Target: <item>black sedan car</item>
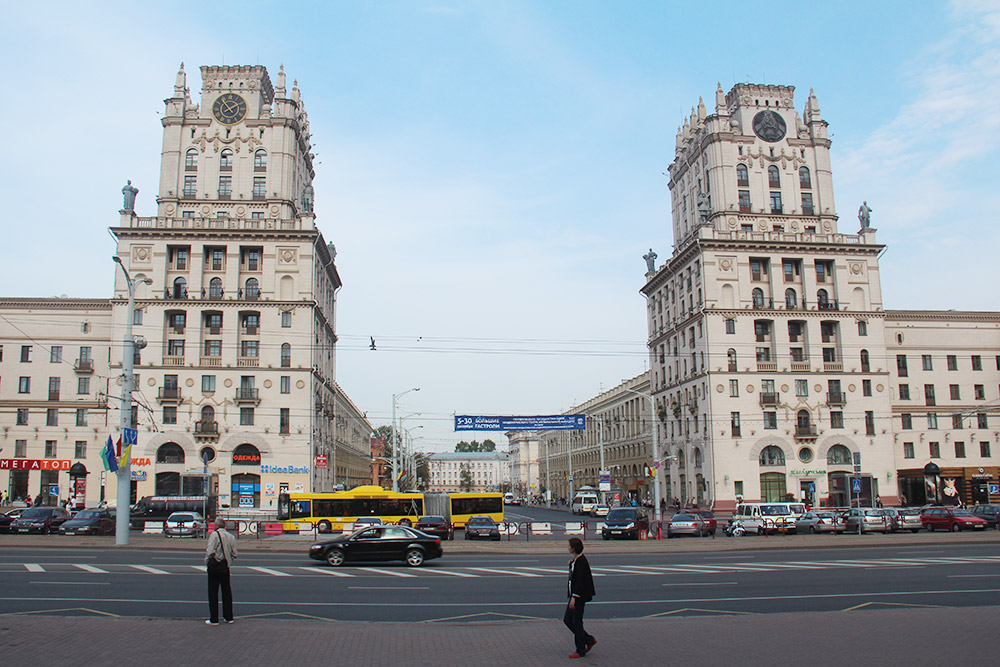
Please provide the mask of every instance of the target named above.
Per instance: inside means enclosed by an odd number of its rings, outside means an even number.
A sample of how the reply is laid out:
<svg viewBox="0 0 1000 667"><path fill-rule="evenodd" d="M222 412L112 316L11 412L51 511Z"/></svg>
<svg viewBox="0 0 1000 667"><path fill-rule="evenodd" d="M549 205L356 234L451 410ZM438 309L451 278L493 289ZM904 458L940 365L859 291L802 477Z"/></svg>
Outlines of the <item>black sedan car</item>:
<svg viewBox="0 0 1000 667"><path fill-rule="evenodd" d="M491 517L487 516L473 516L466 522L465 533L465 540L480 539L488 539L498 541L501 539L499 527Z"/></svg>
<svg viewBox="0 0 1000 667"><path fill-rule="evenodd" d="M33 507L24 511L10 526L10 533L34 533L47 534L57 531L62 524L70 519L70 514L64 507Z"/></svg>
<svg viewBox="0 0 1000 667"><path fill-rule="evenodd" d="M969 511L987 521L987 528L1000 528L1000 505L979 505L969 508Z"/></svg>
<svg viewBox="0 0 1000 667"><path fill-rule="evenodd" d="M114 535L116 531L116 515L114 509L85 509L77 512L74 516L59 527L60 534L69 535Z"/></svg>
<svg viewBox="0 0 1000 667"><path fill-rule="evenodd" d="M346 562L363 561L381 561L402 560L412 567L419 567L425 560L442 557L441 539L408 527L392 525L382 525L363 529L356 532L326 541L313 544L309 551L309 557L316 560L325 560L330 566L339 566Z"/></svg>
<svg viewBox="0 0 1000 667"><path fill-rule="evenodd" d="M429 515L420 518L416 523L414 527L419 530L430 535L438 537L444 540L452 539L452 531L450 525L443 516Z"/></svg>

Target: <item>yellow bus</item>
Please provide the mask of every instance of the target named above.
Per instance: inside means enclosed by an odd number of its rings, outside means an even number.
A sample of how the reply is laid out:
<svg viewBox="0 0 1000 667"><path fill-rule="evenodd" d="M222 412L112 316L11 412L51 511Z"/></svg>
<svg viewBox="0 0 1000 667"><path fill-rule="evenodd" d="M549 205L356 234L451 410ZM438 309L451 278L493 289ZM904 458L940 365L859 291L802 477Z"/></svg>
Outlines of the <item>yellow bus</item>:
<svg viewBox="0 0 1000 667"><path fill-rule="evenodd" d="M440 494L426 494L426 514L442 515L457 528L464 528L470 517L480 515L490 516L498 524L504 522L504 514L503 493L442 493Z"/></svg>
<svg viewBox="0 0 1000 667"><path fill-rule="evenodd" d="M424 495L420 493L401 493L385 490L377 486L360 486L348 491L325 493L279 493L277 519L282 522L285 530L310 530L315 526L319 532L341 531L345 524L353 524L361 517L378 517L383 523L414 524L424 513Z"/></svg>

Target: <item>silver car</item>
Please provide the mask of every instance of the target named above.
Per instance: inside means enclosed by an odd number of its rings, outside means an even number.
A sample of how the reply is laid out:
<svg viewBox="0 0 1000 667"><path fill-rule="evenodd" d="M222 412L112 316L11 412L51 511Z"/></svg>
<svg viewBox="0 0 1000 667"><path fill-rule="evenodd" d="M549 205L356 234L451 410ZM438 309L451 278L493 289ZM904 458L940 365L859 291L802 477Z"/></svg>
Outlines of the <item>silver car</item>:
<svg viewBox="0 0 1000 667"><path fill-rule="evenodd" d="M887 533L892 531L892 517L887 515L885 510L878 508L852 508L846 515L846 532L858 532L860 523L861 532L882 532Z"/></svg>
<svg viewBox="0 0 1000 667"><path fill-rule="evenodd" d="M796 533L810 533L831 532L835 533L843 532L845 528L843 521L835 512L825 511L809 511L797 518L795 522L795 527Z"/></svg>
<svg viewBox="0 0 1000 667"><path fill-rule="evenodd" d="M205 535L206 528L206 522L199 512L173 512L166 520L164 526L164 535L167 537L180 536L200 537Z"/></svg>
<svg viewBox="0 0 1000 667"><path fill-rule="evenodd" d="M919 510L913 509L887 508L882 510L891 521L890 529L894 532L908 530L914 533L919 532L923 526Z"/></svg>

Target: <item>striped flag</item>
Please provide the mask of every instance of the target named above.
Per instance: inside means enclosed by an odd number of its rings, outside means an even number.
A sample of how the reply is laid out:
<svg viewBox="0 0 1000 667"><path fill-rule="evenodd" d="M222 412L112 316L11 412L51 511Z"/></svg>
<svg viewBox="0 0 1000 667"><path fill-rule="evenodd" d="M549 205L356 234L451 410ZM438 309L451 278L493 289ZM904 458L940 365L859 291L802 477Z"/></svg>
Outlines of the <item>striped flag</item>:
<svg viewBox="0 0 1000 667"><path fill-rule="evenodd" d="M105 447L102 448L99 455L103 466L105 471L110 471L110 465L107 457L107 453L108 447L112 446L111 435L108 436L108 441Z"/></svg>
<svg viewBox="0 0 1000 667"><path fill-rule="evenodd" d="M117 472L119 466L118 465L117 459L111 437L109 436L107 443L103 452L102 453L102 458L106 461L107 469L111 472Z"/></svg>

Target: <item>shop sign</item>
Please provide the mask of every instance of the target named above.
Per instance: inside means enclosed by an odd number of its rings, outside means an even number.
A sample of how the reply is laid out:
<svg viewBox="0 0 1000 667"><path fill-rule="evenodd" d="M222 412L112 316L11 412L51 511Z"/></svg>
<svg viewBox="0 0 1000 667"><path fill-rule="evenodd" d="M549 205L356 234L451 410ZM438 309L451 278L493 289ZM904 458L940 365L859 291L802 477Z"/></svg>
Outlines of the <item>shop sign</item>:
<svg viewBox="0 0 1000 667"><path fill-rule="evenodd" d="M40 460L30 459L0 459L0 470L64 470L68 471L72 465L72 460L58 460L44 459Z"/></svg>
<svg viewBox="0 0 1000 667"><path fill-rule="evenodd" d="M297 474L309 474L309 468L307 467L285 466L261 465L261 473Z"/></svg>
<svg viewBox="0 0 1000 667"><path fill-rule="evenodd" d="M254 507L254 496L242 496L242 494L239 498L239 507L244 508L250 508Z"/></svg>
<svg viewBox="0 0 1000 667"><path fill-rule="evenodd" d="M805 476L812 475L826 475L828 471L824 470L791 470L788 474L795 475L801 475Z"/></svg>
<svg viewBox="0 0 1000 667"><path fill-rule="evenodd" d="M151 466L151 458L139 458L131 457L131 466Z"/></svg>
<svg viewBox="0 0 1000 667"><path fill-rule="evenodd" d="M275 490L275 483L265 483L264 488L265 486L265 495L275 495L276 491Z"/></svg>
<svg viewBox="0 0 1000 667"><path fill-rule="evenodd" d="M261 463L261 458L259 454L245 453L233 454L233 463L239 465L257 465Z"/></svg>
<svg viewBox="0 0 1000 667"><path fill-rule="evenodd" d="M323 469L327 468L327 461L328 463L327 455L323 454L316 455L316 460L315 467L319 469Z"/></svg>
<svg viewBox="0 0 1000 667"><path fill-rule="evenodd" d="M147 481L147 471L142 470L142 471L133 470L129 472L131 481Z"/></svg>

